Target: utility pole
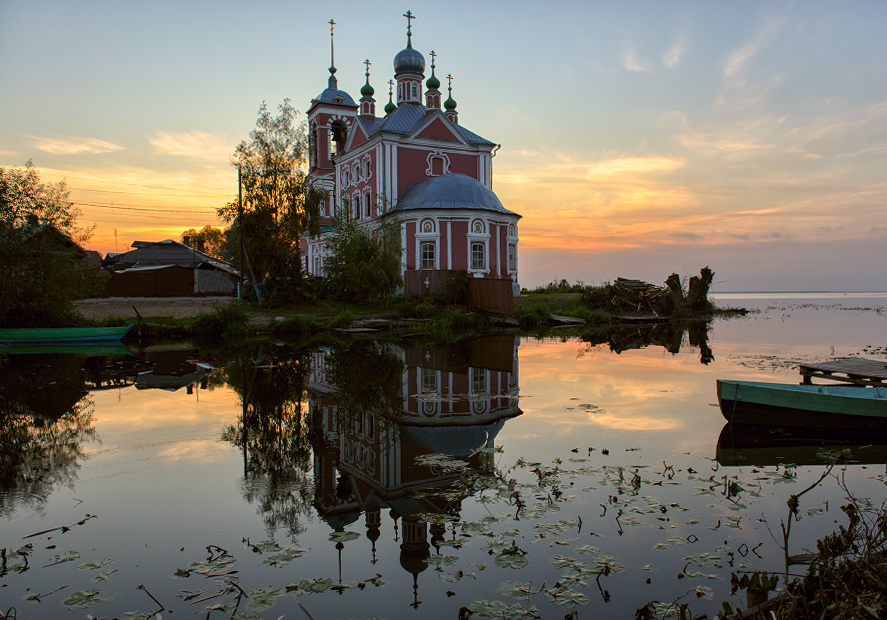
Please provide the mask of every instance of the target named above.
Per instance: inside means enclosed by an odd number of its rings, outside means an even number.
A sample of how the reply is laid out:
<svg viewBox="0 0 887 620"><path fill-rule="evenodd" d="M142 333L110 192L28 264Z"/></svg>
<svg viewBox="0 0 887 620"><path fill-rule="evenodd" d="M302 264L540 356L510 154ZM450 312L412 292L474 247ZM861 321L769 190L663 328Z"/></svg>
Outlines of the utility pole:
<svg viewBox="0 0 887 620"><path fill-rule="evenodd" d="M239 266L240 280L238 290L238 300L242 297L243 286L244 252L243 227L242 217L243 215L242 190L242 179L241 168L238 164L238 226L240 242L240 262Z"/></svg>

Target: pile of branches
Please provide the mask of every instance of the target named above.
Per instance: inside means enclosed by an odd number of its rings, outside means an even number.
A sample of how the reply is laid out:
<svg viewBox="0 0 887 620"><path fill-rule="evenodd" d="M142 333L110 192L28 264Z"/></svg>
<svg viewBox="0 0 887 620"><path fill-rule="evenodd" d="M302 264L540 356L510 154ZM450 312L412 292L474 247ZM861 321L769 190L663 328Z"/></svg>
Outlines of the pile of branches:
<svg viewBox="0 0 887 620"><path fill-rule="evenodd" d="M708 299L708 292L714 273L708 266L699 271L701 275L690 277L686 292L678 274L671 274L665 282L665 286L658 286L637 280L617 278L611 287L610 304L614 313L619 314L651 315L658 317L670 317L711 312L712 306Z"/></svg>

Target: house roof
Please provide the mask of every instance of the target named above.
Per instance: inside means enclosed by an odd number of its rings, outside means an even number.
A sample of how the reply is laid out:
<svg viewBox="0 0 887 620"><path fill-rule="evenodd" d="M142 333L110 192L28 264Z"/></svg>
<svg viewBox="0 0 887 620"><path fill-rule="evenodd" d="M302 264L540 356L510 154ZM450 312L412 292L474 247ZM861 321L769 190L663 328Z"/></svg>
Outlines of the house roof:
<svg viewBox="0 0 887 620"><path fill-rule="evenodd" d="M402 194L397 203L395 211L403 211L419 209L472 209L490 211L503 214L519 216L515 213L505 209L493 191L478 181L464 174L458 173L451 173L440 176L428 177L413 184Z"/></svg>
<svg viewBox="0 0 887 620"><path fill-rule="evenodd" d="M132 245L133 250L110 257L109 261L117 270L135 267L168 266L178 266L190 268L195 268L208 265L235 274L239 273L231 264L211 256L205 253L178 242L169 239L158 242L140 241L134 241Z"/></svg>

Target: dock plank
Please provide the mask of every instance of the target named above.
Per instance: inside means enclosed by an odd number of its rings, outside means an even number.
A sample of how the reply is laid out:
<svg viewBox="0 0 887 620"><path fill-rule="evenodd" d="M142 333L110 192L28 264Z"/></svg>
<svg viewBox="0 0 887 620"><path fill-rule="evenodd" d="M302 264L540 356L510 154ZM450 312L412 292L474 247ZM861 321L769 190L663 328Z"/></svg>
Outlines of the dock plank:
<svg viewBox="0 0 887 620"><path fill-rule="evenodd" d="M800 365L799 370L802 377L802 383L811 384L813 378L817 378L860 385L866 385L883 386L887 385L887 361L862 358L843 358L825 362Z"/></svg>

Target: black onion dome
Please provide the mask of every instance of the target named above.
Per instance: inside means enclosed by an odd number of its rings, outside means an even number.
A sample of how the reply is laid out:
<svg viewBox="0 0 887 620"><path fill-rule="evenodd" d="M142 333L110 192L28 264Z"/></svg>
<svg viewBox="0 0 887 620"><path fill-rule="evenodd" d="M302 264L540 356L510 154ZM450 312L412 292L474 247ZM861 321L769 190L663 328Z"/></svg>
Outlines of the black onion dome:
<svg viewBox="0 0 887 620"><path fill-rule="evenodd" d="M395 77L402 73L414 73L424 75L425 63L424 56L419 52L411 47L409 43L407 47L399 52L395 57L393 63L395 73Z"/></svg>

